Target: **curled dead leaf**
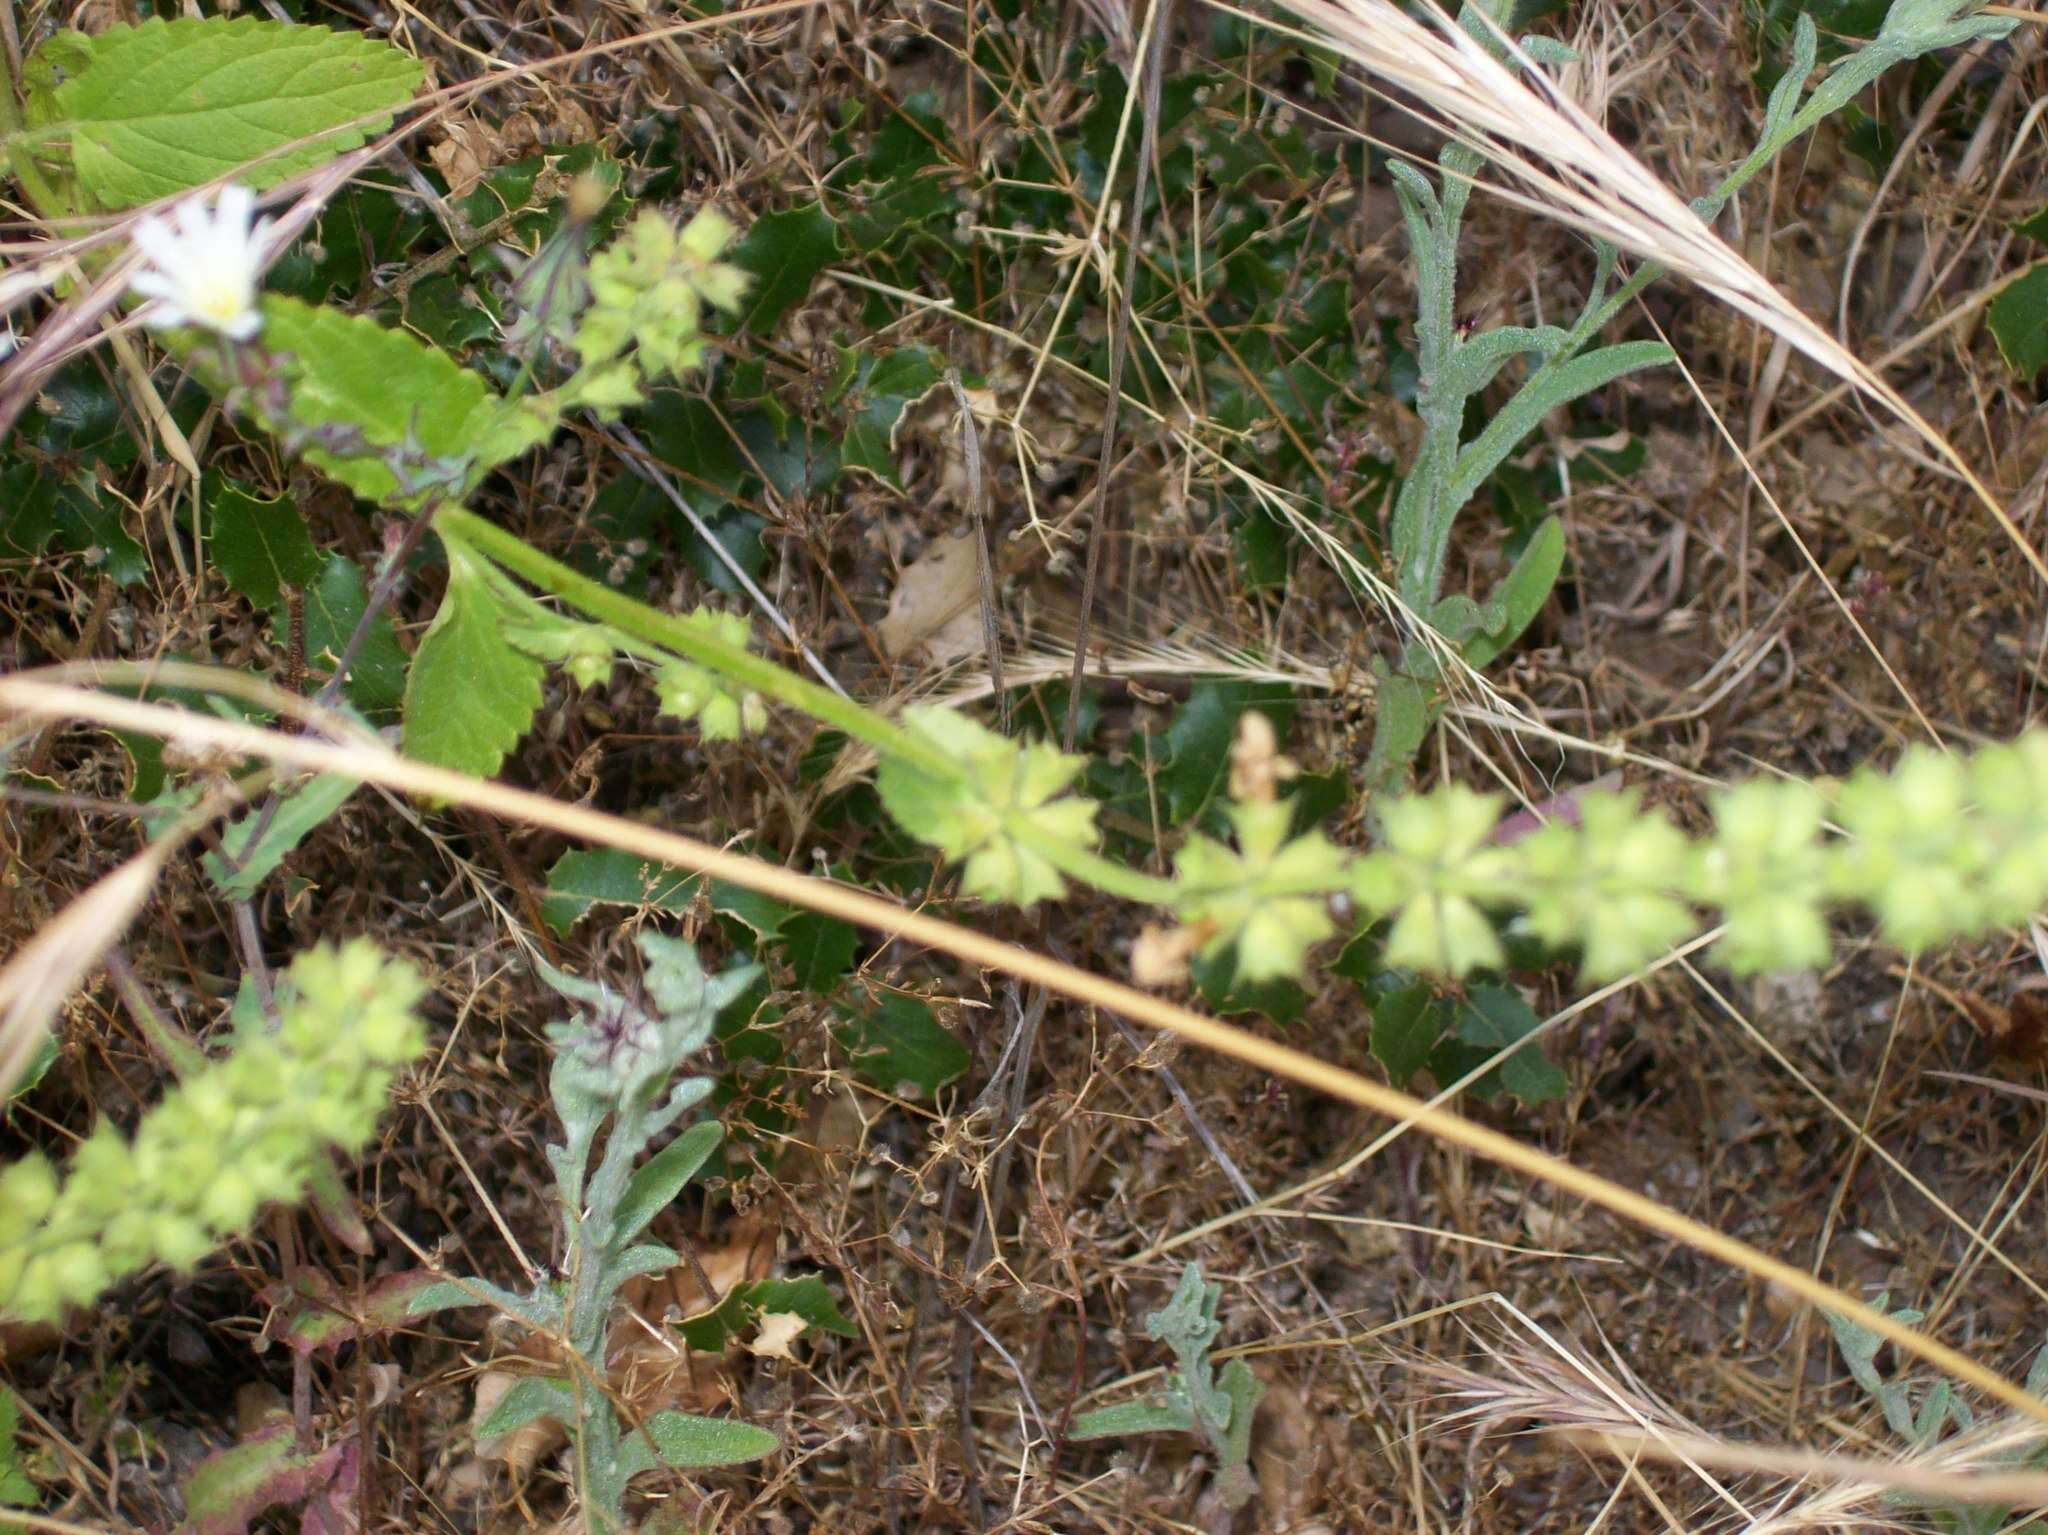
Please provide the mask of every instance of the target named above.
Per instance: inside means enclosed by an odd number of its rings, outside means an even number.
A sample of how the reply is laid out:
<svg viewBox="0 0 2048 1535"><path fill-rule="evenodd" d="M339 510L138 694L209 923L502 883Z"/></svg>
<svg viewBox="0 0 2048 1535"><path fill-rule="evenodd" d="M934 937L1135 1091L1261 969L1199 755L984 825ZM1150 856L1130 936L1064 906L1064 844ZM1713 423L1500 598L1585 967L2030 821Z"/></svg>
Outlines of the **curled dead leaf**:
<svg viewBox="0 0 2048 1535"><path fill-rule="evenodd" d="M763 1312L759 1317L756 1335L745 1342L744 1347L755 1357L794 1360L790 1345L805 1331L806 1323L802 1317L791 1313Z"/></svg>
<svg viewBox="0 0 2048 1535"><path fill-rule="evenodd" d="M500 148L496 135L471 117L449 117L440 124L441 139L429 148L429 156L448 184L450 196L461 198L474 189L488 169L500 160Z"/></svg>
<svg viewBox="0 0 2048 1535"><path fill-rule="evenodd" d="M1188 976L1189 961L1201 940L1194 929L1177 925L1145 924L1133 945L1131 955L1131 975L1135 984L1148 988L1166 988L1184 983Z"/></svg>
<svg viewBox="0 0 2048 1535"><path fill-rule="evenodd" d="M1240 716L1237 733L1230 750L1229 793L1234 800L1246 803L1270 803L1277 798L1280 785L1298 776L1299 768L1291 759L1281 753L1276 732L1268 716L1256 709L1248 709Z"/></svg>
<svg viewBox="0 0 2048 1535"><path fill-rule="evenodd" d="M919 558L904 568L885 617L876 625L876 636L891 659L901 659L920 651L933 662L942 665L981 653L984 645L978 603L979 581L976 540L970 533L936 539Z"/></svg>

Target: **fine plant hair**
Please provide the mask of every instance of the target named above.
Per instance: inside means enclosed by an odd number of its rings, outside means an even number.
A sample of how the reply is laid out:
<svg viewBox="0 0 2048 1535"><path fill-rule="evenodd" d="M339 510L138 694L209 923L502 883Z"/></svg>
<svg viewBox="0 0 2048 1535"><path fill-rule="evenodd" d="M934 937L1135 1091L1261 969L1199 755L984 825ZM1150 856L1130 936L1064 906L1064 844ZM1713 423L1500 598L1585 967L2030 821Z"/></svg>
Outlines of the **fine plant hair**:
<svg viewBox="0 0 2048 1535"><path fill-rule="evenodd" d="M1100 1408L1076 1416L1069 1432L1074 1439L1125 1439L1156 1433L1194 1434L1207 1444L1214 1458L1214 1486L1225 1509L1240 1508L1257 1490L1249 1465L1251 1426L1263 1388L1244 1361L1231 1358L1218 1372L1209 1354L1221 1327L1216 1317L1222 1287L1204 1280L1198 1263L1186 1264L1170 1301L1146 1317L1145 1332L1172 1352L1176 1363L1166 1388L1148 1399Z"/></svg>

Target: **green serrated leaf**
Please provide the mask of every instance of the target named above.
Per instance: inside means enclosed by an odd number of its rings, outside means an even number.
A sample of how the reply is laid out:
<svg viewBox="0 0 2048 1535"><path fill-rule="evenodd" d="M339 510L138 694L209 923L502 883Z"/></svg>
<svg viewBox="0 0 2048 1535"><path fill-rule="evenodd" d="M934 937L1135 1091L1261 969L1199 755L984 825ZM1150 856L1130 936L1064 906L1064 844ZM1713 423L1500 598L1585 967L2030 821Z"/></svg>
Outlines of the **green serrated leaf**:
<svg viewBox="0 0 2048 1535"><path fill-rule="evenodd" d="M2048 262L2034 267L2002 289L1989 306L1987 321L2007 365L2021 378L2031 381L2048 363Z"/></svg>
<svg viewBox="0 0 2048 1535"><path fill-rule="evenodd" d="M846 973L859 944L859 931L849 923L814 912L800 911L783 923L784 950L795 972L798 985L804 991L820 996L831 991Z"/></svg>
<svg viewBox="0 0 2048 1535"><path fill-rule="evenodd" d="M404 751L416 759L484 777L492 776L524 735L541 701L542 664L511 645L505 636L511 615L492 591L475 556L458 543L448 542L449 582L439 610L418 648L406 685L404 708Z"/></svg>
<svg viewBox="0 0 2048 1535"><path fill-rule="evenodd" d="M296 505L286 497L265 501L237 482L223 480L210 498L209 552L231 588L261 609L276 610L283 601L283 587L306 588L319 577L323 563Z"/></svg>
<svg viewBox="0 0 2048 1535"><path fill-rule="evenodd" d="M265 343L285 354L289 405L279 416L259 394L251 400L273 432L333 428L360 434L367 451L347 450L315 441L305 448L305 458L366 500L409 505L431 494L460 496L488 470L547 438L556 423L550 409L536 399L517 405L502 401L477 373L460 367L444 351L364 317L274 294L262 301ZM415 460L406 470L413 483L401 484L389 461L396 450Z"/></svg>
<svg viewBox="0 0 2048 1535"><path fill-rule="evenodd" d="M73 174L84 203L103 210L127 209L231 175L260 189L278 184L381 133L424 77L418 61L359 31L217 16L112 27L96 35L64 34L64 77L48 98L52 122L69 128Z"/></svg>
<svg viewBox="0 0 2048 1535"><path fill-rule="evenodd" d="M283 797L269 817L253 812L221 832L219 852L209 852L201 859L204 872L223 896L231 900L249 900L283 860L310 833L334 814L355 790L359 781L340 775L322 773Z"/></svg>
<svg viewBox="0 0 2048 1535"><path fill-rule="evenodd" d="M622 1480L662 1466L684 1471L753 1462L774 1452L781 1444L776 1435L759 1427L730 1419L714 1419L669 1410L650 1415L639 1432L628 1432L618 1454L618 1473Z"/></svg>
<svg viewBox="0 0 2048 1535"><path fill-rule="evenodd" d="M1561 521L1553 515L1540 525L1490 601L1498 605L1504 620L1494 632L1474 634L1465 644L1465 657L1475 667L1484 667L1515 642L1546 604L1563 567L1566 547Z"/></svg>
<svg viewBox="0 0 2048 1535"><path fill-rule="evenodd" d="M616 1249L636 1238L662 1210L666 1209L707 1162L720 1143L724 1132L716 1120L705 1120L686 1129L633 1173L618 1204L611 1240Z"/></svg>
<svg viewBox="0 0 2048 1535"><path fill-rule="evenodd" d="M817 274L841 256L838 227L821 205L817 204L757 218L729 257L732 264L751 274L755 282L737 324L756 335L771 335L785 313L807 295Z"/></svg>
<svg viewBox="0 0 2048 1535"><path fill-rule="evenodd" d="M842 1005L838 1010L849 1023L836 1032L861 1075L884 1090L929 1099L943 1086L963 1074L972 1061L968 1051L937 1019L929 1006L915 998L891 993L861 1011Z"/></svg>

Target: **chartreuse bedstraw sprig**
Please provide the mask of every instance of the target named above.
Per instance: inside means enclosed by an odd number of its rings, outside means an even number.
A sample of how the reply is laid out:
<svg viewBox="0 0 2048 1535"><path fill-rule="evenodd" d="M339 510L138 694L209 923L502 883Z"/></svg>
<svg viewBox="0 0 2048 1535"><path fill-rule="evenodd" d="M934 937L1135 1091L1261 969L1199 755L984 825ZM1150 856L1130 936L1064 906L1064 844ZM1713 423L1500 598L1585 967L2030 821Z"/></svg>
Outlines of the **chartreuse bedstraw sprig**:
<svg viewBox="0 0 2048 1535"><path fill-rule="evenodd" d="M1333 908L1348 898L1358 925L1386 924L1383 958L1386 964L1452 978L1505 963L1501 933L1514 922L1555 951L1577 951L1588 983L1616 979L1666 953L1719 914L1718 960L1740 974L1819 967L1830 956L1829 912L1860 908L1873 917L1884 940L1908 950L2018 925L2048 906L2048 732L1964 757L1915 747L1889 773L1865 767L1845 782L1752 781L1712 795L1713 832L1694 843L1632 793L1590 795L1579 802L1576 824L1558 819L1517 843L1496 840L1505 802L1457 785L1383 805L1381 843L1363 855L1347 855L1313 832L1288 838L1288 803L1242 789L1226 814L1236 833L1236 851L1198 835L1181 852L1169 907L1183 925L1178 935L1147 931L1133 959L1142 980L1155 983L1175 976L1174 955L1235 951L1238 974L1251 981L1301 973L1311 947L1339 930Z"/></svg>
<svg viewBox="0 0 2048 1535"><path fill-rule="evenodd" d="M426 987L412 967L386 958L373 943L359 940L306 951L291 966L278 993L279 1025L272 1033L259 1023L241 1031L230 1054L191 1073L144 1117L131 1139L103 1122L79 1145L63 1177L43 1154L32 1153L0 1173L0 1315L24 1321L55 1321L69 1307L89 1303L111 1285L156 1261L184 1269L251 1223L261 1205L299 1198L328 1152L356 1153L370 1141L394 1075L419 1055L425 1042L415 1009Z"/></svg>
<svg viewBox="0 0 2048 1535"><path fill-rule="evenodd" d="M2018 925L2048 906L2048 733L2037 732L1965 757L1914 747L1890 773L1866 766L1843 783L1754 780L1712 796L1713 831L1695 844L1629 795L1592 795L1581 802L1578 825L1554 824L1507 848L1488 842L1503 803L1456 786L1400 801L1386 809L1387 841L1355 863L1350 892L1367 920L1389 919L1388 962L1453 977L1502 959L1492 917L1520 911L1534 935L1555 948L1579 950L1586 980L1607 981L1648 962L1701 927L1703 914L1717 913L1725 928L1715 954L1737 974L1821 966L1832 952L1826 919L1830 909L1861 909L1876 919L1881 938L1908 951Z"/></svg>
<svg viewBox="0 0 2048 1535"><path fill-rule="evenodd" d="M962 887L966 894L994 901L1025 905L1066 895L1067 883L1056 863L1057 850L1086 855L1096 846L1095 802L1065 794L1086 764L1043 743L1014 743L959 714L937 707L918 707L904 711L903 728L945 767L935 772L916 759L886 758L878 774L878 789L886 809L906 830L963 864Z"/></svg>

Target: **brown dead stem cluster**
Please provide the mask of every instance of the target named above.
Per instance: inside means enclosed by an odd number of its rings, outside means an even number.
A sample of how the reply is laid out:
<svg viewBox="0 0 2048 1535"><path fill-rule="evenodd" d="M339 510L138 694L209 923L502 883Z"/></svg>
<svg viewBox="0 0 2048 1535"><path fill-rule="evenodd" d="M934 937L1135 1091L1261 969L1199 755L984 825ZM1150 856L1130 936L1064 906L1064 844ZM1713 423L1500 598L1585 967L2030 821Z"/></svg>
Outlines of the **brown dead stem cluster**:
<svg viewBox="0 0 2048 1535"><path fill-rule="evenodd" d="M729 1531L1214 1529L1194 1443L1064 1444L1070 1414L1156 1386L1165 1359L1142 1326L1191 1255L1223 1286L1223 1338L1267 1383L1252 1446L1260 1493L1239 1527L1281 1531L1871 1528L1906 1514L1825 1472L1635 1455L1590 1433L1904 1456L1842 1369L1823 1320L1714 1266L1409 1134L1349 1166L1382 1125L1035 993L888 946L864 955L869 980L932 1000L975 1062L938 1103L905 1101L858 1081L817 1000L778 991L792 1074L772 1089L785 1130L658 1229L696 1268L652 1283L614 1335L615 1387L634 1409L735 1410L785 1436L768 1466L651 1487L646 1512ZM1450 717L1426 771L1540 800L1607 770L1569 739L1627 746L1629 781L1694 817L1698 782L1760 771L1833 774L1938 729L1953 742L2009 736L2038 713L2043 587L1963 483L1905 428L1715 297L1673 279L1620 324L1671 338L1687 368L1634 375L1593 407L1648 448L1641 472L1608 479L1584 431L1568 442L1571 563L1557 602L1489 681L1535 731ZM1472 1111L1844 1286L1919 1305L1940 1337L2015 1373L2048 1327L2040 1107L1996 1084L2039 1077L2042 956L2020 938L1915 962L1860 948L1814 981L1739 987L1679 962L1583 1012L1552 1038L1573 1090L1547 1109ZM561 1256L544 1161L547 998L529 958L600 974L630 966L629 924L603 913L558 940L537 912L558 841L364 794L293 856L291 887L247 913L273 961L326 934L373 932L436 977L439 1046L354 1183L373 1219L368 1257L288 1213L184 1279L145 1278L64 1334L6 1340L37 1470L73 1525L169 1526L181 1477L294 1382L254 1294L285 1269L319 1266L347 1293L421 1253L516 1286ZM1285 750L1307 774L1354 769L1365 744L1344 681L1391 644L1380 615L1306 549L1279 588L1253 593L1209 508L1233 472L1259 476L1278 429L1236 430L1134 371L1105 511L1096 510L1100 390L1040 356L1056 322L1093 337L1125 322L1094 285L1058 320L1076 261L1120 269L1129 210L1102 222L1074 166L1057 165L1058 222L995 262L976 314L905 302L890 342L930 344L974 376L999 630L1015 664L1056 676L1077 623L1087 538L1106 540L1092 617L1107 704L1097 750L1144 751L1203 654L1221 671L1297 678L1311 701ZM2048 203L2048 172L2028 107L2048 85L2033 28L1966 79L1991 105L1977 131L1914 115L1932 79L1887 75L1871 113L1901 141L1886 185L1835 122L1796 149L1721 225L1732 249L1955 445L2036 544L2048 538L2048 428L1981 331L1983 298L2029 257L2010 224ZM1132 56L1138 21L1113 0L1047 29L934 3L857 1L748 20L515 79L440 120L413 148L457 191L536 144L613 139L655 116L673 127L678 199L761 213L809 197L846 151L835 135L929 91L948 132L944 173L971 184L991 138L1058 134L1091 107L1057 67L1033 95L1004 94L964 64L970 27L1053 61L1088 26ZM986 649L958 408L943 388L909 410L894 445L901 488L851 474L825 494L762 495L767 591L852 693L877 700L957 689ZM559 1439L477 1446L471 1415L537 1359L529 1339L444 1320L314 1365L304 1421L371 1446L351 1529L513 1532L566 1516ZM806 865L862 852L815 831L800 730L715 748L653 723L652 697L625 679L587 692L560 686L510 772L525 785ZM1681 199L1741 157L1756 130L1755 54L1735 8L1594 4L1571 8L1580 100ZM247 607L170 559L159 535L152 583L120 590L76 557L11 562L0 575L4 664L192 654L282 678L287 658ZM0 808L0 945L11 949L139 844L118 744L82 730L30 742ZM625 0L436 0L322 16L384 25L449 83L642 35L655 12ZM100 1114L132 1119L164 1074L109 980L94 979L64 1009L60 1058L8 1135L58 1146ZM118 953L162 1009L197 1035L218 1031L250 938L180 859ZM1480 195L1469 223L1464 304L1482 324L1564 320L1591 268L1582 240L1524 207ZM859 1337L740 1338L721 1356L692 1356L663 1326L739 1276L822 1273ZM1307 188L1329 217L1326 261L1353 280L1359 336L1405 331L1414 295L1386 185ZM756 354L785 409L814 407L842 342L871 333L875 276L850 258ZM569 540L619 466L614 443L578 431L497 484L487 511L544 548ZM1245 90L1246 114L1298 109L1307 131L1433 154L1432 131L1351 77L1315 97ZM1017 941L1121 974L1143 914L1080 898L1036 916L987 916ZM235 473L300 497L322 545L365 555L380 536L358 509L252 441L232 444ZM1345 1064L1367 1063L1367 1018L1349 981L1316 981L1289 1039ZM1413 448L1413 419L1388 400L1372 442L1307 443L1327 507L1371 502L1351 463ZM136 531L161 530L190 484L160 446L116 486ZM1188 5L1168 24L1167 71L1197 67L1225 19ZM1451 589L1486 589L1503 568L1497 539L1477 528L1459 550ZM122 10L93 0L19 7L22 36ZM1544 1011L1572 1000L1563 969L1517 977ZM1184 336L1136 315L1129 341L1171 361ZM658 600L700 601L698 574L658 561ZM1259 1216L1233 1211L1306 1180L1313 1191ZM728 941L702 909L682 925L713 948ZM1146 229L1142 259L1188 233Z"/></svg>

